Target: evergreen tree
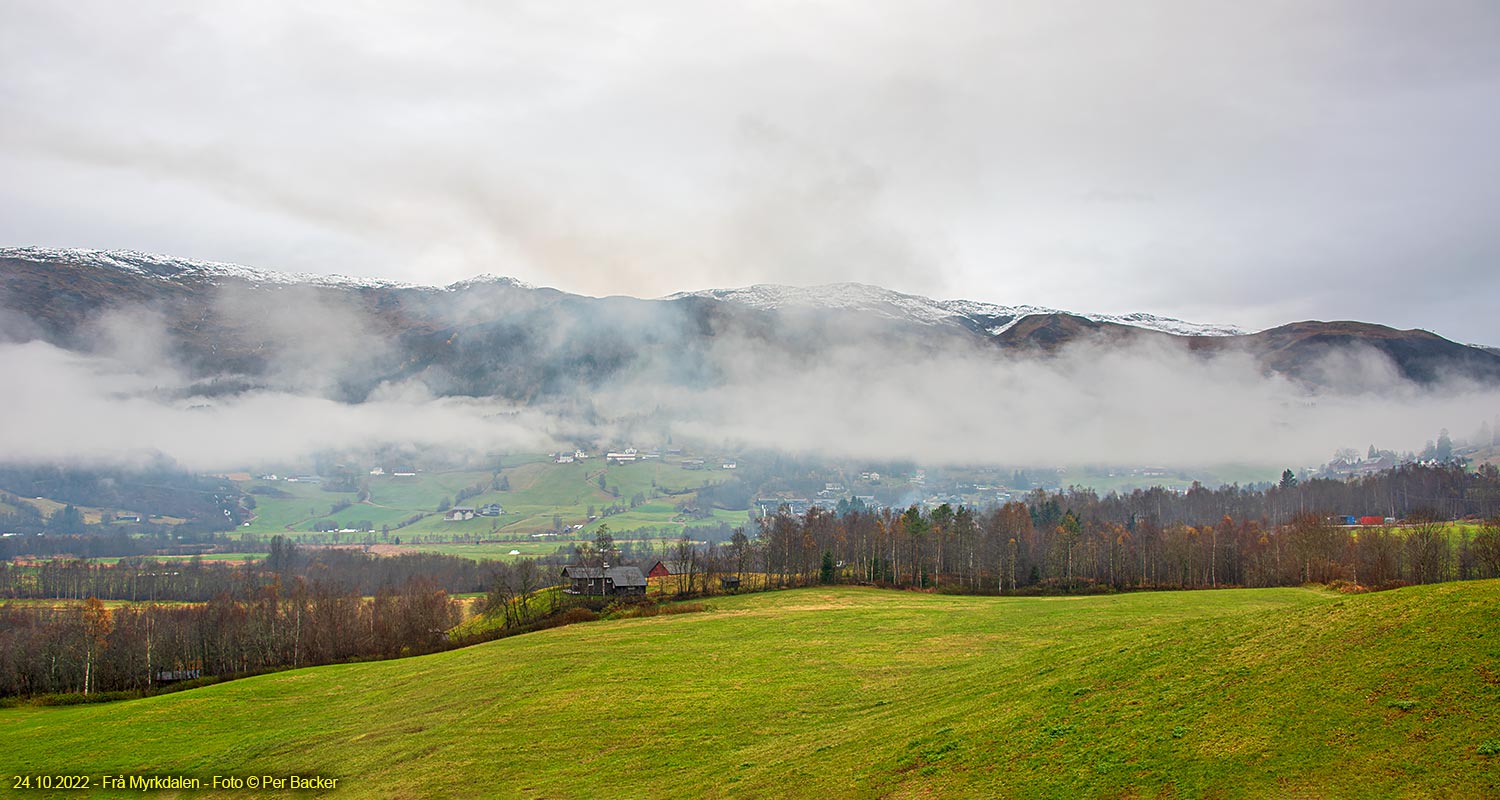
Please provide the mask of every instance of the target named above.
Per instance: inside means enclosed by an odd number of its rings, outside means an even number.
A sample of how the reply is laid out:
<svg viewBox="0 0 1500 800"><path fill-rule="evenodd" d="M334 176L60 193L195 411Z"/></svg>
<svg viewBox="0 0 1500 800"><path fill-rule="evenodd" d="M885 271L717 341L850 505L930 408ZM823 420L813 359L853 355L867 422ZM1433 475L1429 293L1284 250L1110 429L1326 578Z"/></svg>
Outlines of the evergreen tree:
<svg viewBox="0 0 1500 800"><path fill-rule="evenodd" d="M54 512L48 520L47 528L50 532L72 534L80 534L84 532L84 521L81 513L73 505L69 504Z"/></svg>

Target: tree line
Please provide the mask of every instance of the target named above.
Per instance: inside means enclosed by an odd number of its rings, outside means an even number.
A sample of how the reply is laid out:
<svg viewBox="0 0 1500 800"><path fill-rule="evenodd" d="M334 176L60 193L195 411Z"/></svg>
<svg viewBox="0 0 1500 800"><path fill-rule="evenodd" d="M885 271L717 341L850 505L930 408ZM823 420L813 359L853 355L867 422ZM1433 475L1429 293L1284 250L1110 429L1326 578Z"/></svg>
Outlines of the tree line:
<svg viewBox="0 0 1500 800"><path fill-rule="evenodd" d="M148 604L110 608L96 598L59 607L0 603L0 696L148 691L166 683L208 676L224 677L367 658L384 658L432 652L447 646L445 631L458 622L459 610L448 594L429 580L417 578L396 587L383 587L369 599L347 585L296 577L286 586L276 579L244 595L220 594L201 604Z"/></svg>
<svg viewBox="0 0 1500 800"><path fill-rule="evenodd" d="M1458 467L1410 465L1356 480L1297 480L1289 472L1278 485L1260 489L1193 487L1181 494L1161 488L1101 496L1091 490L1033 491L1022 500L983 510L944 504L930 510L917 506L871 512L856 507L841 515L815 508L800 516L782 512L761 520L755 540L735 540L709 563L750 559L776 585L797 585L832 579L906 587L940 587L983 592L1284 585L1341 580L1371 587L1500 576L1500 474L1491 466L1470 473ZM1476 533L1451 536L1446 520L1488 514ZM1340 524L1349 516L1400 519L1400 524L1352 528Z"/></svg>
<svg viewBox="0 0 1500 800"><path fill-rule="evenodd" d="M74 560L25 565L0 563L0 597L83 600L79 603L0 605L0 695L141 691L184 676L228 676L365 658L381 658L430 652L448 646L446 631L458 622L459 610L449 594L484 590L491 585L490 566L458 557L419 553L380 558L355 550L307 550L280 536L272 538L264 561L233 565L191 560L126 559L114 564ZM136 601L135 605L109 609L100 599Z"/></svg>
<svg viewBox="0 0 1500 800"><path fill-rule="evenodd" d="M984 509L949 505L870 510L857 503L795 515L786 510L760 519L751 531L737 530L725 541L693 548L684 541L660 551L685 570L671 582L683 596L716 591L721 577L757 575L769 587L841 582L986 593L1075 592L1160 588L1262 587L1340 581L1369 588L1500 576L1500 472L1490 465L1471 472L1453 464L1411 464L1356 479L1299 479L1288 470L1279 483L1257 487L1193 485L1184 492L1158 488L1100 495L1091 489L1035 490L1018 500ZM1487 518L1472 533L1454 533L1447 520ZM1392 519L1391 525L1349 527L1346 517ZM576 553L587 563L588 547Z"/></svg>
<svg viewBox="0 0 1500 800"><path fill-rule="evenodd" d="M114 564L86 559L50 560L28 565L0 561L0 598L75 599L98 598L103 600L206 602L222 595L247 596L276 581L289 586L293 578L343 587L365 596L421 578L450 593L483 592L490 584L489 565L460 557L421 552L379 557L354 549L302 549L279 535L270 541L264 561L235 564L205 560L201 555L187 559L165 560L147 556L123 558Z"/></svg>
<svg viewBox="0 0 1500 800"><path fill-rule="evenodd" d="M840 516L814 508L801 517L783 513L764 521L757 539L723 548L699 560L706 572L733 572L730 562L749 562L748 572L763 571L774 587L842 582L989 593L1070 592L1168 588L1259 587L1338 581L1374 588L1452 580L1500 577L1500 519L1482 523L1474 535L1450 536L1450 525L1434 517L1413 518L1407 525L1349 530L1319 512L1300 512L1281 525L1224 516L1216 524L1158 523L1152 520L1117 521L1096 515L1097 509L1066 509L1056 516L1046 513L1051 500L1039 508L1016 501L984 512L942 505L930 511L913 506L904 511L850 512Z"/></svg>

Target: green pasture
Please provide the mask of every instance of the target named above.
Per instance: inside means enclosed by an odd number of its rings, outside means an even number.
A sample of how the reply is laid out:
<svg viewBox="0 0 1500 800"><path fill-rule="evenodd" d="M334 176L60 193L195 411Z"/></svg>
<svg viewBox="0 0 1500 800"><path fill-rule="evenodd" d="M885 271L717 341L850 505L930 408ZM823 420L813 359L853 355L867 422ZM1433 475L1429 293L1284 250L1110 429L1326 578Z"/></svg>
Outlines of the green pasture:
<svg viewBox="0 0 1500 800"><path fill-rule="evenodd" d="M403 543L402 548L416 551L436 553L462 557L477 561L490 560L513 560L524 557L534 557L552 554L560 548L570 549L576 545L593 541L592 536L578 534L570 538L557 538L484 541L476 543L460 542L415 542ZM638 539L627 536L613 537L617 545L650 543L659 553L677 543L675 539L668 538ZM518 550L520 555L511 555L511 550Z"/></svg>
<svg viewBox="0 0 1500 800"><path fill-rule="evenodd" d="M412 478L369 476L370 500L330 514L330 505L356 497L353 493L327 492L318 484L254 481L242 488L271 487L290 496L284 497L256 494L255 520L239 529L242 534L298 536L309 532L314 521L332 521L342 528L355 528L360 521L370 521L377 531L389 526L391 537L436 536L460 538L512 534L521 536L552 529L555 517L561 517L564 525L586 524L590 505L599 515L606 506L628 502L634 494L660 495L629 513L611 518L611 529L624 530L641 527L680 526L676 504L694 499L693 489L728 479L721 470L687 471L674 462L653 461L608 467L601 459L559 465L540 457L509 457L502 475L509 484L509 491L488 490L457 503L458 491L472 485L489 486L493 474L487 471L423 472ZM490 503L502 504L507 513L499 517L480 517L466 521L447 521L435 510L444 497L457 504L478 507ZM716 513L742 525L745 512ZM400 524L420 513L422 520L399 528ZM361 534L344 534L351 541L364 540ZM606 488L601 489L596 481L602 472Z"/></svg>
<svg viewBox="0 0 1500 800"><path fill-rule="evenodd" d="M560 544L554 540L541 540L537 541L515 541L468 543L419 543L403 546L413 550L462 557L476 561L491 560L513 560L519 557L533 557L549 554L555 551ZM510 556L511 550L520 550L520 556Z"/></svg>
<svg viewBox="0 0 1500 800"><path fill-rule="evenodd" d="M0 771L9 774L296 774L338 777L337 797L1177 797L1485 797L1500 794L1500 640L1495 623L1500 580L1426 586L1352 597L1299 589L1149 593L1087 598L973 598L854 588L816 589L716 598L706 613L580 624L421 658L290 671L151 698L94 706L0 709Z"/></svg>
<svg viewBox="0 0 1500 800"><path fill-rule="evenodd" d="M675 504L661 501L647 503L634 509L589 523L583 532L591 536L600 525L607 524L611 531L628 531L646 527L669 528L677 532L695 527L712 527L722 522L732 526L747 526L749 522L748 512L743 510L735 511L713 510L711 518L693 519L676 511Z"/></svg>

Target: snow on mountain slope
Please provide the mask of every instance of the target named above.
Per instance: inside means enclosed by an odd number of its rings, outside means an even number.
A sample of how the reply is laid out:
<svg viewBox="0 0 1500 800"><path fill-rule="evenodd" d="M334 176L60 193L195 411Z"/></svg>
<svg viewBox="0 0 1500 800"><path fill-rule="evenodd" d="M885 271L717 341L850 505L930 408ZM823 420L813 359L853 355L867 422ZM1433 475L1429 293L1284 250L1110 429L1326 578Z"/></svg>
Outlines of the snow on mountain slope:
<svg viewBox="0 0 1500 800"><path fill-rule="evenodd" d="M705 297L764 310L787 308L841 309L877 315L890 319L931 324L959 324L997 336L1027 316L1040 314L1073 313L1032 305L1004 306L969 300L936 300L865 284L845 282L804 288L768 284L732 289L714 289L673 294L665 298ZM528 289L536 288L516 279L486 274L440 287L418 285L385 280L337 275L274 272L230 263L202 261L126 250L95 250L78 248L0 247L0 258L46 263L65 263L121 271L156 280L196 279L213 283L228 280L280 285L311 285L356 289L371 288L428 289L460 291L488 285ZM1129 315L1075 314L1088 319L1187 336L1230 336L1246 333L1235 326L1197 323L1138 313Z"/></svg>
<svg viewBox="0 0 1500 800"><path fill-rule="evenodd" d="M483 286L497 286L524 289L534 289L538 287L514 278L486 273L471 278L455 282L441 288L448 291L458 291Z"/></svg>
<svg viewBox="0 0 1500 800"><path fill-rule="evenodd" d="M483 274L444 286L427 286L380 279L335 275L278 272L222 262L201 261L171 256L127 250L97 250L77 248L10 247L0 249L0 259L12 259L44 263L65 263L116 270L158 280L189 278L202 279L214 283L226 279L265 284L290 285L313 285L344 288L417 289L434 289L457 291L483 286L500 286L527 289L536 288L515 278Z"/></svg>
<svg viewBox="0 0 1500 800"><path fill-rule="evenodd" d="M993 321L986 329L989 334L998 335L1026 316L1040 314L1069 313L1096 321L1114 323L1185 336L1230 336L1244 334L1243 330L1231 325L1197 323L1140 313L1125 315L1085 314L1029 305L1005 306L967 300L938 300L891 291L879 287L856 283L837 283L807 288L765 284L735 289L716 289L676 293L667 298L702 297L737 303L764 310L788 308L841 309L878 314L890 318L933 324L941 324L964 318L982 322Z"/></svg>
<svg viewBox="0 0 1500 800"><path fill-rule="evenodd" d="M285 285L304 284L352 288L414 288L409 284L378 279L358 278L350 276L275 272L230 263L205 261L127 250L98 250L74 248L12 247L0 249L0 258L46 263L63 263L117 270L159 280L194 278L206 280L212 283L227 279L256 283Z"/></svg>

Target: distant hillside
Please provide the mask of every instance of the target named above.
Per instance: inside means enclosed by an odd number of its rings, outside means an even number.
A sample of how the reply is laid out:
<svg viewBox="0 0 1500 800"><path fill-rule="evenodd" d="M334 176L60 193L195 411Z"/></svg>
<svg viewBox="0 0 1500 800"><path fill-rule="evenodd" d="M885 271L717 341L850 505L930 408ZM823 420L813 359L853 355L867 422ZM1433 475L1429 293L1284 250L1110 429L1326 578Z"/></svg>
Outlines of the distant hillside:
<svg viewBox="0 0 1500 800"><path fill-rule="evenodd" d="M20 774L316 775L338 779L339 797L953 797L1487 797L1500 792L1493 609L1500 603L1500 581L1437 585L1349 597L1302 589L1236 590L1041 599L959 597L853 588L800 590L718 599L709 613L577 625L415 659L303 669L142 700L91 706L0 709L6 768Z"/></svg>
<svg viewBox="0 0 1500 800"><path fill-rule="evenodd" d="M1401 331L1374 324L1350 321L1328 322L1308 321L1281 326L1244 337L1268 369L1312 381L1326 380L1326 376L1317 372L1320 360L1342 348L1361 347L1386 355L1405 378L1420 383L1428 383L1452 376L1467 376L1493 380L1497 374L1495 354L1476 348L1460 345L1425 330ZM1202 343L1211 346L1219 343L1207 341Z"/></svg>
<svg viewBox="0 0 1500 800"><path fill-rule="evenodd" d="M898 345L906 355L977 349L1002 357L1034 357L1083 341L1110 346L1153 339L1208 353L1242 349L1258 359L1264 369L1317 385L1340 382L1323 368L1327 354L1350 347L1385 354L1408 379L1427 384L1454 373L1480 381L1500 381L1500 355L1419 330L1402 331L1363 322L1302 322L1252 334L1224 325L1207 325L1147 315L1082 315L1031 306L999 306L962 300L938 301L853 283L803 289L769 286L685 293L658 300L585 297L488 276L439 288L323 276L295 276L229 265L126 252L0 248L0 338L18 342L39 339L70 349L89 349L108 337L138 338L129 325L162 325L170 355L187 365L199 382L188 393L198 395L231 394L260 387L301 389L312 384L322 395L358 402L383 383L416 377L438 396L498 396L521 402L562 400L626 377L643 377L657 385L701 388L719 385L747 347L756 348L766 361L815 364L835 348L862 348L875 360L885 347Z"/></svg>

